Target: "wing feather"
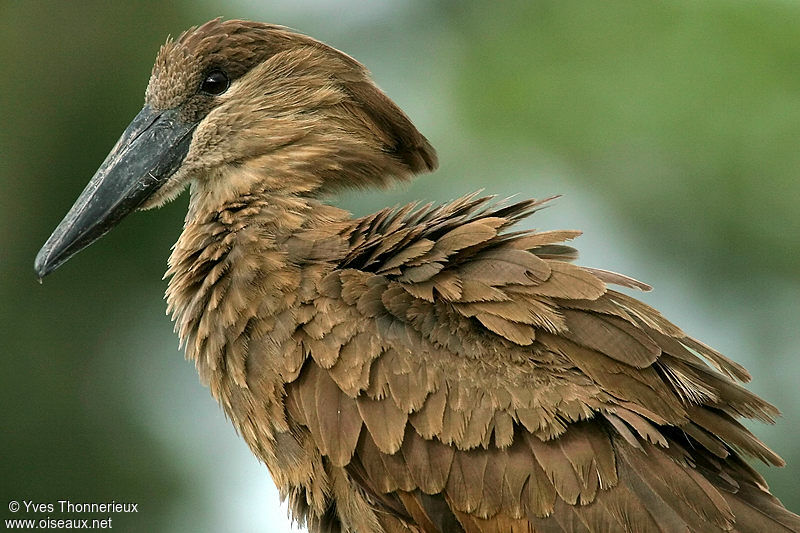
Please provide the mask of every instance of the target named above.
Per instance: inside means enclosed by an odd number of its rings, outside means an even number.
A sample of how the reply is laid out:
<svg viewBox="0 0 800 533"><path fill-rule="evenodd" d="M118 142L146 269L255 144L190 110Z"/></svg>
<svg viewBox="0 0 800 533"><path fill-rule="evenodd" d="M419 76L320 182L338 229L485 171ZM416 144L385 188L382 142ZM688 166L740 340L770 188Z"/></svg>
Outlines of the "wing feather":
<svg viewBox="0 0 800 533"><path fill-rule="evenodd" d="M750 377L741 366L688 336L648 305L607 287L608 283L648 291L649 286L621 274L571 265L575 249L560 243L580 234L574 231L503 233L509 226L543 205L532 201L491 209L488 199L470 196L441 207L404 208L361 219L343 233L351 247L338 268L319 281L317 301L297 312L299 331L287 336L295 345L286 375L297 377L286 389L286 415L307 433L330 466L344 469L375 508L422 533L453 531L471 532L577 532L800 531L800 518L784 509L767 491L762 478L739 457L742 452L776 465L782 461L735 419L739 416L772 419L774 408L733 381ZM297 358L309 354L300 371Z"/></svg>

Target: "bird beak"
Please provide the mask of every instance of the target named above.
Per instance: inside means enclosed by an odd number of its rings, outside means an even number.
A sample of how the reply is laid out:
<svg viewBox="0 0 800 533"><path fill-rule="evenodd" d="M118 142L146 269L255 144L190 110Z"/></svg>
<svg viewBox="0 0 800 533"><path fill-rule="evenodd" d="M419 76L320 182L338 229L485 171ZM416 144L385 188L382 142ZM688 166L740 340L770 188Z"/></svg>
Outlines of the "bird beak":
<svg viewBox="0 0 800 533"><path fill-rule="evenodd" d="M34 269L40 279L57 268L72 256L98 239L120 222L122 218L137 208L165 183L181 165L188 151L194 129L198 123L187 123L179 118L179 109L155 110L146 104L128 127L72 207L36 256Z"/></svg>

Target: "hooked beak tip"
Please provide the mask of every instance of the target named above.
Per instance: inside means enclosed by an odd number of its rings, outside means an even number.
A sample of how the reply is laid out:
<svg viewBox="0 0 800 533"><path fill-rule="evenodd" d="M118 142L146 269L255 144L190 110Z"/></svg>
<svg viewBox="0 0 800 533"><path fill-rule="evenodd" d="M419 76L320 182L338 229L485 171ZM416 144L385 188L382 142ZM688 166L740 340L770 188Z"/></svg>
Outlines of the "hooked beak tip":
<svg viewBox="0 0 800 533"><path fill-rule="evenodd" d="M55 264L50 262L50 250L46 244L38 253L34 262L34 270L40 285L43 278L55 269Z"/></svg>

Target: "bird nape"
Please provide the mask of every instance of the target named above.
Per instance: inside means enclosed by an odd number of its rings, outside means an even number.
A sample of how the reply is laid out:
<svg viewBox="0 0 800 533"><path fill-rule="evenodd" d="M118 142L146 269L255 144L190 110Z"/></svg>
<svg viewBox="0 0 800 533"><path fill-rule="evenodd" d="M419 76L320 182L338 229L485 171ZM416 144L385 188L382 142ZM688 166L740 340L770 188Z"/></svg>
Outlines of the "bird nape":
<svg viewBox="0 0 800 533"><path fill-rule="evenodd" d="M435 151L402 111L372 82L366 69L354 59L311 38L274 25L218 18L168 41L158 53L141 110L36 258L35 269L41 278L108 231L131 211L160 206L191 184L188 216L169 260L167 302L186 354L254 454L267 465L293 516L313 532L533 532L624 531L635 532L800 532L800 517L786 510L744 458L750 456L776 466L784 462L738 421L741 417L772 421L778 410L737 383L750 379L744 368L681 331L652 308L610 286L647 289L645 285L620 274L572 265L577 252L563 243L579 235L576 231L509 231L516 222L534 213L544 202L531 200L505 205L472 195L438 207L387 209L360 219L323 202L326 193L346 187L384 185L437 167Z"/></svg>

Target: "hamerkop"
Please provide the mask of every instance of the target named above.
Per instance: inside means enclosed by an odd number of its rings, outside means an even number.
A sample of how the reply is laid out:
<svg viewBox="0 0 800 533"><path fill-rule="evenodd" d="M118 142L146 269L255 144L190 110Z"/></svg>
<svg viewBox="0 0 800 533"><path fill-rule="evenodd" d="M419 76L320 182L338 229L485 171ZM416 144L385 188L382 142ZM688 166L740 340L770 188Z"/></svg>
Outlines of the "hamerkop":
<svg viewBox="0 0 800 533"><path fill-rule="evenodd" d="M621 274L571 264L577 252L563 243L579 235L577 231L521 231L511 228L544 204L533 199L507 205L471 195L441 206L407 206L356 219L321 199L333 190L388 184L437 167L436 152L405 115L373 82L364 66L338 50L282 27L255 22L214 20L166 42L157 56L141 110L36 258L35 270L41 278L105 233L131 211L161 206L190 185L190 202L183 231L169 259L167 300L186 354L254 454L267 465L294 518L314 532L696 532L733 531L758 533L800 531L800 518L783 507L743 456L782 466L783 461L736 420L741 417L772 421L777 409L736 383L750 379L746 369L686 334L653 309L609 285L640 289L649 287Z"/></svg>

